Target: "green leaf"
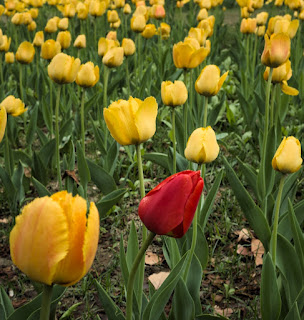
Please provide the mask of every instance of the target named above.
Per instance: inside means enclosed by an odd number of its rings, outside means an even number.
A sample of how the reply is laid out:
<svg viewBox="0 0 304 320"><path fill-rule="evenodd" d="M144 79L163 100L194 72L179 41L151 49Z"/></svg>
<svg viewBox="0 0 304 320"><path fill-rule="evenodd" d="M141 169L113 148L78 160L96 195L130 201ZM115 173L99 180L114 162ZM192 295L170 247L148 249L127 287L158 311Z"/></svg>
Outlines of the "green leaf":
<svg viewBox="0 0 304 320"><path fill-rule="evenodd" d="M238 201L247 220L259 239L261 240L266 251L268 251L270 239L271 235L270 228L264 215L261 209L255 204L253 200L240 181L232 168L225 157L223 157L224 163L226 169L226 173L231 186Z"/></svg>
<svg viewBox="0 0 304 320"><path fill-rule="evenodd" d="M14 311L14 309L10 299L6 293L3 287L1 285L0 290L0 319L6 320Z"/></svg>
<svg viewBox="0 0 304 320"><path fill-rule="evenodd" d="M94 139L100 152L101 152L101 155L106 155L107 153L104 147L104 143L103 132L96 126L94 121L91 115L91 113L89 113L90 120L92 125L94 135Z"/></svg>
<svg viewBox="0 0 304 320"><path fill-rule="evenodd" d="M14 172L12 177L12 181L15 187L16 191L16 195L15 199L18 203L22 203L24 199L25 195L23 184L24 170L24 169L20 161L19 162L17 169Z"/></svg>
<svg viewBox="0 0 304 320"><path fill-rule="evenodd" d="M148 161L150 161L157 164L161 166L167 170L169 171L168 160L168 155L166 154L154 152L155 153L148 153L143 155L143 158Z"/></svg>
<svg viewBox="0 0 304 320"><path fill-rule="evenodd" d="M298 307L297 302L295 302L285 318L283 319L286 320L301 320L301 318Z"/></svg>
<svg viewBox="0 0 304 320"><path fill-rule="evenodd" d="M187 169L188 165L188 161L180 154L177 151L176 154L176 166L177 172L183 171ZM173 174L173 169L172 171L173 165L173 149L171 146L168 150L168 165L172 174Z"/></svg>
<svg viewBox="0 0 304 320"><path fill-rule="evenodd" d="M117 164L117 160L119 151L119 147L118 143L114 140L107 153L106 153L107 155L105 161L104 169L112 176L113 176Z"/></svg>
<svg viewBox="0 0 304 320"><path fill-rule="evenodd" d="M86 160L84 156L84 152L79 142L78 141L76 145L77 161L78 169L80 180L80 182L84 188L85 190L88 183L91 179L90 171L87 164Z"/></svg>
<svg viewBox="0 0 304 320"><path fill-rule="evenodd" d="M99 284L97 280L93 280L98 293L99 298L102 304L103 309L104 309L109 320L124 320L125 318L122 312L115 304L111 298L101 285Z"/></svg>
<svg viewBox="0 0 304 320"><path fill-rule="evenodd" d="M55 154L55 150L56 144L55 139L53 139L48 142L48 143L43 146L39 152L39 156L41 160L45 165L46 166L48 166L50 160Z"/></svg>
<svg viewBox="0 0 304 320"><path fill-rule="evenodd" d="M60 320L66 319L67 318L76 310L78 306L82 304L82 302L78 302L80 303L75 303L75 304L68 308L68 310L64 312L64 313L60 318Z"/></svg>
<svg viewBox="0 0 304 320"><path fill-rule="evenodd" d="M129 276L129 272L126 257L124 246L124 243L123 236L121 233L120 244L120 264L121 270L125 284L126 287L128 282Z"/></svg>
<svg viewBox="0 0 304 320"><path fill-rule="evenodd" d="M108 194L101 199L96 205L98 209L100 216L100 217L105 218L108 211L120 200L127 190L128 189L118 189Z"/></svg>
<svg viewBox="0 0 304 320"><path fill-rule="evenodd" d="M36 178L44 185L48 184L47 183L47 176L46 171L47 171L45 163L40 157L40 155L35 152L34 151L33 158L33 163L32 172L32 176Z"/></svg>
<svg viewBox="0 0 304 320"><path fill-rule="evenodd" d="M180 252L177 243L177 239L170 237L164 236L162 237L167 250L163 250L169 254L166 256L165 256L168 266L169 264L170 269L172 269L177 265L181 258Z"/></svg>
<svg viewBox="0 0 304 320"><path fill-rule="evenodd" d="M16 190L12 181L8 174L4 168L0 167L0 179L1 179L4 186L5 191L8 198L9 199L12 201L14 201L16 192Z"/></svg>
<svg viewBox="0 0 304 320"><path fill-rule="evenodd" d="M185 266L189 260L188 254L185 254L174 268L158 290L152 297L145 309L143 315L143 319L148 320L154 320L158 319L161 315L165 306L167 303L176 285L184 271Z"/></svg>
<svg viewBox="0 0 304 320"><path fill-rule="evenodd" d="M202 270L204 270L207 266L208 261L209 257L208 243L206 239L205 235L201 227L198 224L197 233L197 240L195 249L195 253L199 261L200 261Z"/></svg>
<svg viewBox="0 0 304 320"><path fill-rule="evenodd" d="M51 196L51 194L44 185L40 183L37 179L34 178L36 177L32 177L31 179L34 186L38 193L39 197L50 196Z"/></svg>
<svg viewBox="0 0 304 320"><path fill-rule="evenodd" d="M195 320L227 320L227 318L220 316L215 316L206 314L202 314L202 315L197 316L196 315Z"/></svg>
<svg viewBox="0 0 304 320"><path fill-rule="evenodd" d="M37 128L38 109L39 102L37 102L34 107L31 111L30 117L30 121L27 127L26 137L26 141L28 145L31 145L33 143L35 132L36 134Z"/></svg>
<svg viewBox="0 0 304 320"><path fill-rule="evenodd" d="M275 269L272 260L270 253L267 253L266 258L265 256L262 270L261 287L261 291L260 295L261 299L261 311L263 320L275 320L279 319L281 308L281 300L277 282Z"/></svg>

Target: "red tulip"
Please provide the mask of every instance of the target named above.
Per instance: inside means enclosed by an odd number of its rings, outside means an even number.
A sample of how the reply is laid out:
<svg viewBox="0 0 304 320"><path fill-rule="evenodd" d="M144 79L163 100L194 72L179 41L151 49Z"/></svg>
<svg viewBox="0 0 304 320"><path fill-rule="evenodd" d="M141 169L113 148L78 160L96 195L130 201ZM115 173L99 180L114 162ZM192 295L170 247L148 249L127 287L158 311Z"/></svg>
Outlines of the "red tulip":
<svg viewBox="0 0 304 320"><path fill-rule="evenodd" d="M167 178L152 190L141 200L138 211L140 218L144 224L150 231L160 235L167 235L176 238L182 237L187 231L191 224L204 186L204 182L200 175L200 171L193 171L187 170L175 174Z"/></svg>

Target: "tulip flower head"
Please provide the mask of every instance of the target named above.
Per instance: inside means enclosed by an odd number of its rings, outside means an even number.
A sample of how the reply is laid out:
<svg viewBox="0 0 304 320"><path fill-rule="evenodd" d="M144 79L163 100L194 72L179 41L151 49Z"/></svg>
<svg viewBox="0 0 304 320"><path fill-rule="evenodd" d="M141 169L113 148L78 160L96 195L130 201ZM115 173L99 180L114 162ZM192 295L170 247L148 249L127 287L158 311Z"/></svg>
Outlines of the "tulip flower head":
<svg viewBox="0 0 304 320"><path fill-rule="evenodd" d="M73 46L79 49L84 48L86 48L86 38L85 34L81 34L83 35L78 35L74 42Z"/></svg>
<svg viewBox="0 0 304 320"><path fill-rule="evenodd" d="M170 37L171 29L170 25L169 25L166 23L162 22L160 25L160 26L157 31L157 34L161 36L162 40L166 40Z"/></svg>
<svg viewBox="0 0 304 320"><path fill-rule="evenodd" d="M188 97L188 92L186 87L184 83L181 81L176 80L173 84L171 81L163 81L161 87L161 95L164 105L175 107L176 106L183 105L186 101Z"/></svg>
<svg viewBox="0 0 304 320"><path fill-rule="evenodd" d="M213 96L217 94L221 88L228 74L228 71L226 72L220 77L220 69L215 65L209 65L205 67L204 68L201 72L195 83L195 90L200 94L209 97L209 96Z"/></svg>
<svg viewBox="0 0 304 320"><path fill-rule="evenodd" d="M284 137L274 156L272 160L272 165L273 169L282 173L293 173L299 170L303 161L301 157L301 145L298 139L292 136L288 137Z"/></svg>
<svg viewBox="0 0 304 320"><path fill-rule="evenodd" d="M93 87L98 82L99 78L99 67L94 65L92 62L88 62L82 65L81 65L78 72L75 80L78 85L82 87Z"/></svg>
<svg viewBox="0 0 304 320"><path fill-rule="evenodd" d="M133 16L131 19L131 28L134 32L141 33L145 28L146 24L146 20L144 15L140 15L136 16Z"/></svg>
<svg viewBox="0 0 304 320"><path fill-rule="evenodd" d="M46 41L41 45L41 54L40 54L43 59L50 60L54 58L57 54L61 52L61 47L60 43L52 39L50 39Z"/></svg>
<svg viewBox="0 0 304 320"><path fill-rule="evenodd" d="M165 235L177 238L182 237L187 231L191 224L203 189L204 183L200 175L200 171L193 171L187 170L175 174L167 178L151 191L141 200L138 211L140 219L149 230L159 235Z"/></svg>
<svg viewBox="0 0 304 320"><path fill-rule="evenodd" d="M103 64L110 68L116 67L120 66L123 62L124 53L124 49L121 47L114 47L107 51L102 60Z"/></svg>
<svg viewBox="0 0 304 320"><path fill-rule="evenodd" d="M87 218L87 204L85 200L78 195L74 197L66 191L61 191L49 197L38 198L31 202L23 208L21 213L16 219L16 224L10 234L10 250L12 259L15 265L31 279L49 285L56 283L65 286L69 286L79 281L89 270L93 262L97 250L99 233L99 216L97 208L93 202L90 203L89 213Z"/></svg>
<svg viewBox="0 0 304 320"><path fill-rule="evenodd" d="M4 52L2 51L6 52L8 51L11 43L11 39L9 36L9 38L5 35L3 35L2 39L2 43L0 45L0 51L1 51Z"/></svg>
<svg viewBox="0 0 304 320"><path fill-rule="evenodd" d="M24 113L27 109L26 107L25 109L25 104L18 98L16 98L12 95L10 95L7 97L0 103L1 107L3 107L6 109L6 113L11 115L14 117L16 117Z"/></svg>
<svg viewBox="0 0 304 320"><path fill-rule="evenodd" d="M257 24L257 23L256 19L248 18L247 19L243 18L241 22L241 24L240 29L241 33L246 34L250 34L255 33L256 28Z"/></svg>
<svg viewBox="0 0 304 320"><path fill-rule="evenodd" d="M37 32L36 33L33 41L33 45L37 47L41 47L44 42L44 35L43 31L39 31Z"/></svg>
<svg viewBox="0 0 304 320"><path fill-rule="evenodd" d="M144 38L149 39L153 37L156 33L156 26L153 24L147 24L144 29L141 33L141 34Z"/></svg>
<svg viewBox="0 0 304 320"><path fill-rule="evenodd" d="M6 127L7 119L7 113L5 107L0 105L0 142L1 142L4 136Z"/></svg>
<svg viewBox="0 0 304 320"><path fill-rule="evenodd" d="M15 56L13 52L9 52L5 53L5 62L8 64L13 64L15 60Z"/></svg>
<svg viewBox="0 0 304 320"><path fill-rule="evenodd" d="M119 100L111 104L108 108L104 108L103 113L106 124L113 138L121 145L137 145L151 138L154 134L156 130L156 119L158 107L155 97L149 97L142 101L138 99L130 97L128 101L124 100Z"/></svg>
<svg viewBox="0 0 304 320"><path fill-rule="evenodd" d="M124 51L124 55L126 56L130 56L134 54L136 49L135 46L135 44L133 40L128 38L124 38L122 41L122 47Z"/></svg>
<svg viewBox="0 0 304 320"><path fill-rule="evenodd" d="M188 140L187 145L185 151L185 156L187 160L198 163L198 164L209 163L213 161L217 158L219 152L219 148L214 130L209 126L206 128L199 128L193 131Z"/></svg>
<svg viewBox="0 0 304 320"><path fill-rule="evenodd" d="M33 45L29 42L27 41L23 41L19 46L16 53L16 60L20 63L24 64L28 64L32 62L33 59L35 54L35 50Z"/></svg>
<svg viewBox="0 0 304 320"><path fill-rule="evenodd" d="M71 42L71 35L69 31L62 31L58 33L56 41L60 43L62 49L66 49L70 46Z"/></svg>
<svg viewBox="0 0 304 320"><path fill-rule="evenodd" d="M71 83L75 81L77 73L80 67L81 62L80 59L72 57L68 55L63 53L59 53L53 58L51 62L48 66L48 74L53 81L59 84L62 84Z"/></svg>

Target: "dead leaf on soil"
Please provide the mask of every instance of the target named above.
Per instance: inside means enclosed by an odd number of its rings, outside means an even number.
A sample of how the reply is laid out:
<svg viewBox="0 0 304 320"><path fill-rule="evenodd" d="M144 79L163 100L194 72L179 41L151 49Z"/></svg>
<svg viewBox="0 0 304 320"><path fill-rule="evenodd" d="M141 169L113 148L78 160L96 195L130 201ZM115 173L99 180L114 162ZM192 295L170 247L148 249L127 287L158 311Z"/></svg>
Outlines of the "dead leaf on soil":
<svg viewBox="0 0 304 320"><path fill-rule="evenodd" d="M2 218L4 219L0 219L0 223L6 224L10 222L12 219L10 218Z"/></svg>
<svg viewBox="0 0 304 320"><path fill-rule="evenodd" d="M155 265L160 263L161 262L161 258L156 254L150 251L147 251L145 257L145 264L150 265Z"/></svg>
<svg viewBox="0 0 304 320"><path fill-rule="evenodd" d="M237 249L237 253L243 255L243 256L247 256L252 254L249 250L248 248L238 244Z"/></svg>
<svg viewBox="0 0 304 320"><path fill-rule="evenodd" d="M219 295L215 295L214 300L216 302L221 302L223 298L223 296Z"/></svg>
<svg viewBox="0 0 304 320"><path fill-rule="evenodd" d="M219 306L215 305L214 308L215 313L221 315L221 316L230 317L232 315L233 311L231 308L229 308L221 309Z"/></svg>
<svg viewBox="0 0 304 320"><path fill-rule="evenodd" d="M162 284L166 279L168 276L170 272L158 272L160 273L155 273L149 276L148 279L152 284L156 290L159 289Z"/></svg>
<svg viewBox="0 0 304 320"><path fill-rule="evenodd" d="M237 231L234 233L238 235L237 243L238 242L242 241L240 240L245 240L245 241L249 239L251 236L250 230L249 232L248 229L244 228L242 230L238 231Z"/></svg>
<svg viewBox="0 0 304 320"><path fill-rule="evenodd" d="M64 175L63 173L62 179L66 178L68 176L72 178L76 183L78 186L79 184L79 182L75 172L75 170L65 170Z"/></svg>
<svg viewBox="0 0 304 320"><path fill-rule="evenodd" d="M263 255L265 251L263 245L260 240L253 238L251 241L251 251L255 257L255 262L256 266L262 265L263 263Z"/></svg>

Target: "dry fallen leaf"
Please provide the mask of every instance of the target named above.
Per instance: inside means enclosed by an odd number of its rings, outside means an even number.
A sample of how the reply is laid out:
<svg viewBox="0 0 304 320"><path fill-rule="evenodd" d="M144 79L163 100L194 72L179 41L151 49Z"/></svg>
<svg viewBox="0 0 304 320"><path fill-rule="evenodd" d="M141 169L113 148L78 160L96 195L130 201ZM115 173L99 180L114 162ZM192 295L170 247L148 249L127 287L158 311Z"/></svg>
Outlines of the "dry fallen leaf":
<svg viewBox="0 0 304 320"><path fill-rule="evenodd" d="M145 257L145 264L149 265L153 265L157 264L161 262L161 258L156 254L150 251L147 251Z"/></svg>
<svg viewBox="0 0 304 320"><path fill-rule="evenodd" d="M156 290L159 289L162 284L166 279L168 276L170 272L158 272L160 273L155 273L149 276L148 279L152 284Z"/></svg>
<svg viewBox="0 0 304 320"><path fill-rule="evenodd" d="M232 315L233 311L231 308L229 308L221 309L219 306L215 305L214 308L215 313L221 315L221 316L230 317Z"/></svg>
<svg viewBox="0 0 304 320"><path fill-rule="evenodd" d="M239 236L237 240L237 242L240 242L242 240L247 240L251 237L251 233L247 230L249 229L243 228L242 230L234 232L236 233L234 234L237 234Z"/></svg>
<svg viewBox="0 0 304 320"><path fill-rule="evenodd" d="M263 245L260 240L253 238L251 241L251 251L255 257L255 262L256 266L262 265L263 263L263 255L265 251Z"/></svg>
<svg viewBox="0 0 304 320"><path fill-rule="evenodd" d="M6 218L2 218L4 219L0 219L0 223L6 224L9 223L10 220Z"/></svg>
<svg viewBox="0 0 304 320"><path fill-rule="evenodd" d="M245 256L251 255L251 253L248 248L241 245L238 245L237 248L237 253L242 255Z"/></svg>

